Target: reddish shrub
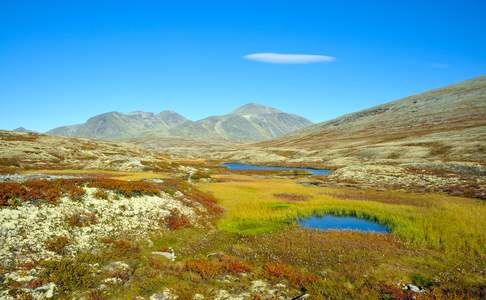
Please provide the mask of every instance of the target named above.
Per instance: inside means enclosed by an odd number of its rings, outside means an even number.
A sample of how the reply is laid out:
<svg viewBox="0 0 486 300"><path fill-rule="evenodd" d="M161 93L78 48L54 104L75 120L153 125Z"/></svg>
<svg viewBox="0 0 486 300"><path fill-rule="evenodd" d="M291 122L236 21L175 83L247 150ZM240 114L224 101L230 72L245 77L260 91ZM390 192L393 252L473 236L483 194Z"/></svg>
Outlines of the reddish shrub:
<svg viewBox="0 0 486 300"><path fill-rule="evenodd" d="M152 269L161 270L163 267L163 265L160 260L157 259L153 257L149 257L149 265Z"/></svg>
<svg viewBox="0 0 486 300"><path fill-rule="evenodd" d="M173 191L181 191L189 198L199 203L205 207L210 213L216 214L220 214L223 212L223 208L218 205L216 199L212 196L206 193L200 191L194 187L189 185L187 182L177 179L166 179L164 182L164 190Z"/></svg>
<svg viewBox="0 0 486 300"><path fill-rule="evenodd" d="M172 210L170 215L165 219L167 226L170 230L176 230L182 228L190 227L191 224L189 220L185 215L181 214L176 210Z"/></svg>
<svg viewBox="0 0 486 300"><path fill-rule="evenodd" d="M33 280L29 282L26 286L26 288L30 289L34 289L39 287L45 284L45 281L40 279L33 279Z"/></svg>
<svg viewBox="0 0 486 300"><path fill-rule="evenodd" d="M26 193L27 193L27 189L25 187L18 183L14 182L1 182L0 185L0 205L2 206L6 206L11 205L11 201L20 198L24 198Z"/></svg>
<svg viewBox="0 0 486 300"><path fill-rule="evenodd" d="M213 261L203 260L191 260L187 262L186 263L186 270L191 271L197 273L204 279L208 279L213 278L217 275L220 274L221 270L222 270L221 265Z"/></svg>
<svg viewBox="0 0 486 300"><path fill-rule="evenodd" d="M231 257L224 257L219 261L221 261L222 267L226 272L235 273L235 274L239 273L243 273L250 272L251 270L250 266L243 262L238 260L238 259Z"/></svg>
<svg viewBox="0 0 486 300"><path fill-rule="evenodd" d="M397 286L384 286L379 289L381 289L381 293L385 296L387 296L391 299L411 300L416 298L413 292L404 290L401 288Z"/></svg>
<svg viewBox="0 0 486 300"><path fill-rule="evenodd" d="M21 270L30 270L36 267L39 263L36 261L29 261L31 262L27 262L19 264L16 267L16 269Z"/></svg>
<svg viewBox="0 0 486 300"><path fill-rule="evenodd" d="M271 277L275 277L281 279L287 279L290 283L294 285L301 286L317 282L320 278L316 275L311 273L303 272L296 270L290 266L282 263L269 263L262 267L267 276Z"/></svg>
<svg viewBox="0 0 486 300"><path fill-rule="evenodd" d="M140 252L140 248L128 240L122 239L116 240L109 238L103 240L101 241L107 244L110 244L115 248L117 253L123 255L138 253Z"/></svg>
<svg viewBox="0 0 486 300"><path fill-rule="evenodd" d="M32 180L20 183L18 182L0 182L0 206L6 206L11 205L13 200L26 201L47 201L51 203L57 203L61 196L64 194L75 200L81 199L85 193L84 189L80 185L84 182L81 180L36 180Z"/></svg>
<svg viewBox="0 0 486 300"><path fill-rule="evenodd" d="M103 296L102 291L101 291L97 289L95 290L90 291L88 295L89 299L90 300L103 300L107 299Z"/></svg>
<svg viewBox="0 0 486 300"><path fill-rule="evenodd" d="M102 178L100 179L94 180L89 183L89 187L99 188L113 191L124 196L128 197L146 195L155 195L159 194L159 190L156 185L151 183L139 181L126 181L111 179Z"/></svg>

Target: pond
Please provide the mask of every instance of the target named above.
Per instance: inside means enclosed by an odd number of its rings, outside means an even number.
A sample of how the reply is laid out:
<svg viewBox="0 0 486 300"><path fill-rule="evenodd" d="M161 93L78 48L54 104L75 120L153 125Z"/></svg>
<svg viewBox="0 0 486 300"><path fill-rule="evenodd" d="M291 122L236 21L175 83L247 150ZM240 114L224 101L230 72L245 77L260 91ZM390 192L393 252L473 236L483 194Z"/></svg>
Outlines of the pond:
<svg viewBox="0 0 486 300"><path fill-rule="evenodd" d="M325 215L323 216L314 216L309 218L303 219L298 222L303 228L317 229L324 230L347 230L365 232L385 233L389 233L390 229L385 226L372 221L355 217L343 216Z"/></svg>
<svg viewBox="0 0 486 300"><path fill-rule="evenodd" d="M296 170L305 171L310 173L315 176L320 175L326 175L330 173L331 171L330 170L322 169L306 168L294 167L272 166L259 165L239 163L225 163L222 165L230 170L267 170L271 171L292 170Z"/></svg>

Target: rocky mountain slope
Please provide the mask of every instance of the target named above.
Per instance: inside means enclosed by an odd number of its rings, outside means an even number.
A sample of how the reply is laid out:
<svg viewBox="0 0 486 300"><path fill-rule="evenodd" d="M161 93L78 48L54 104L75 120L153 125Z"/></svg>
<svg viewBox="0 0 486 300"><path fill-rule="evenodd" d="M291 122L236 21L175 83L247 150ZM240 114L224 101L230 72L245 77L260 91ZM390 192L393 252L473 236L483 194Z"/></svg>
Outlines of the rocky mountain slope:
<svg viewBox="0 0 486 300"><path fill-rule="evenodd" d="M141 112L137 111L126 114L115 112L109 112L92 117L82 124L59 127L48 131L47 134L65 136L104 139L110 139L121 138L140 135L145 132L154 131L160 132L160 134L168 134L169 129L188 121L183 116L171 111L163 111L158 114L147 112Z"/></svg>
<svg viewBox="0 0 486 300"><path fill-rule="evenodd" d="M462 161L486 163L486 75L477 78L391 102L314 125L279 138L258 144L265 149L296 150L295 159L315 160L336 165L345 165L367 161L398 162L422 162L434 160L443 161Z"/></svg>
<svg viewBox="0 0 486 300"><path fill-rule="evenodd" d="M303 117L282 112L276 109L251 103L241 107L226 115L209 117L195 122L186 119L175 112L165 111L158 114L143 112L135 112L126 114L115 112L102 114L89 119L86 123L77 125L56 128L47 132L52 135L71 136L104 139L121 139L145 137L150 138L173 137L194 139L217 140L224 140L240 142L259 141L277 137L313 124Z"/></svg>

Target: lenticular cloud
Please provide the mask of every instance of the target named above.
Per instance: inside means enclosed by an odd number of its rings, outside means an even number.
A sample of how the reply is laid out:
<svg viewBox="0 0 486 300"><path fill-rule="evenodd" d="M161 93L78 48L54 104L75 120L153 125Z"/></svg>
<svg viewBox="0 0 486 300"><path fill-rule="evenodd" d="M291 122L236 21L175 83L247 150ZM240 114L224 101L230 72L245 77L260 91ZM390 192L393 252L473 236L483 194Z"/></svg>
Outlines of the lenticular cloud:
<svg viewBox="0 0 486 300"><path fill-rule="evenodd" d="M244 56L245 59L262 62L268 63L283 64L304 64L326 62L331 62L335 60L335 57L322 55L302 54L292 54L270 53L255 53L249 54Z"/></svg>

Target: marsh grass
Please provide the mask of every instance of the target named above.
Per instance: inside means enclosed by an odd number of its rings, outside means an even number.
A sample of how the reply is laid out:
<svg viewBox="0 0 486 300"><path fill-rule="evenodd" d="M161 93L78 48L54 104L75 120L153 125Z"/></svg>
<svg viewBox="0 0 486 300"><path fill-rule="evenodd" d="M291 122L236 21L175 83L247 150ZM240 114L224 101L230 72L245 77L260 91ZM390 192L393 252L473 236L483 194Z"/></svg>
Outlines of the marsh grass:
<svg viewBox="0 0 486 300"><path fill-rule="evenodd" d="M486 251L486 204L478 200L448 196L440 194L418 194L395 191L380 192L376 191L336 189L300 185L292 180L247 178L246 181L207 183L198 185L202 190L212 194L225 209L225 213L218 224L219 228L226 231L247 235L270 232L294 223L298 219L313 215L333 214L338 215L347 215L369 219L390 227L394 234L411 244L429 247L442 250L451 255L484 255ZM294 194L309 199L305 201L284 202L278 195L283 193Z"/></svg>

